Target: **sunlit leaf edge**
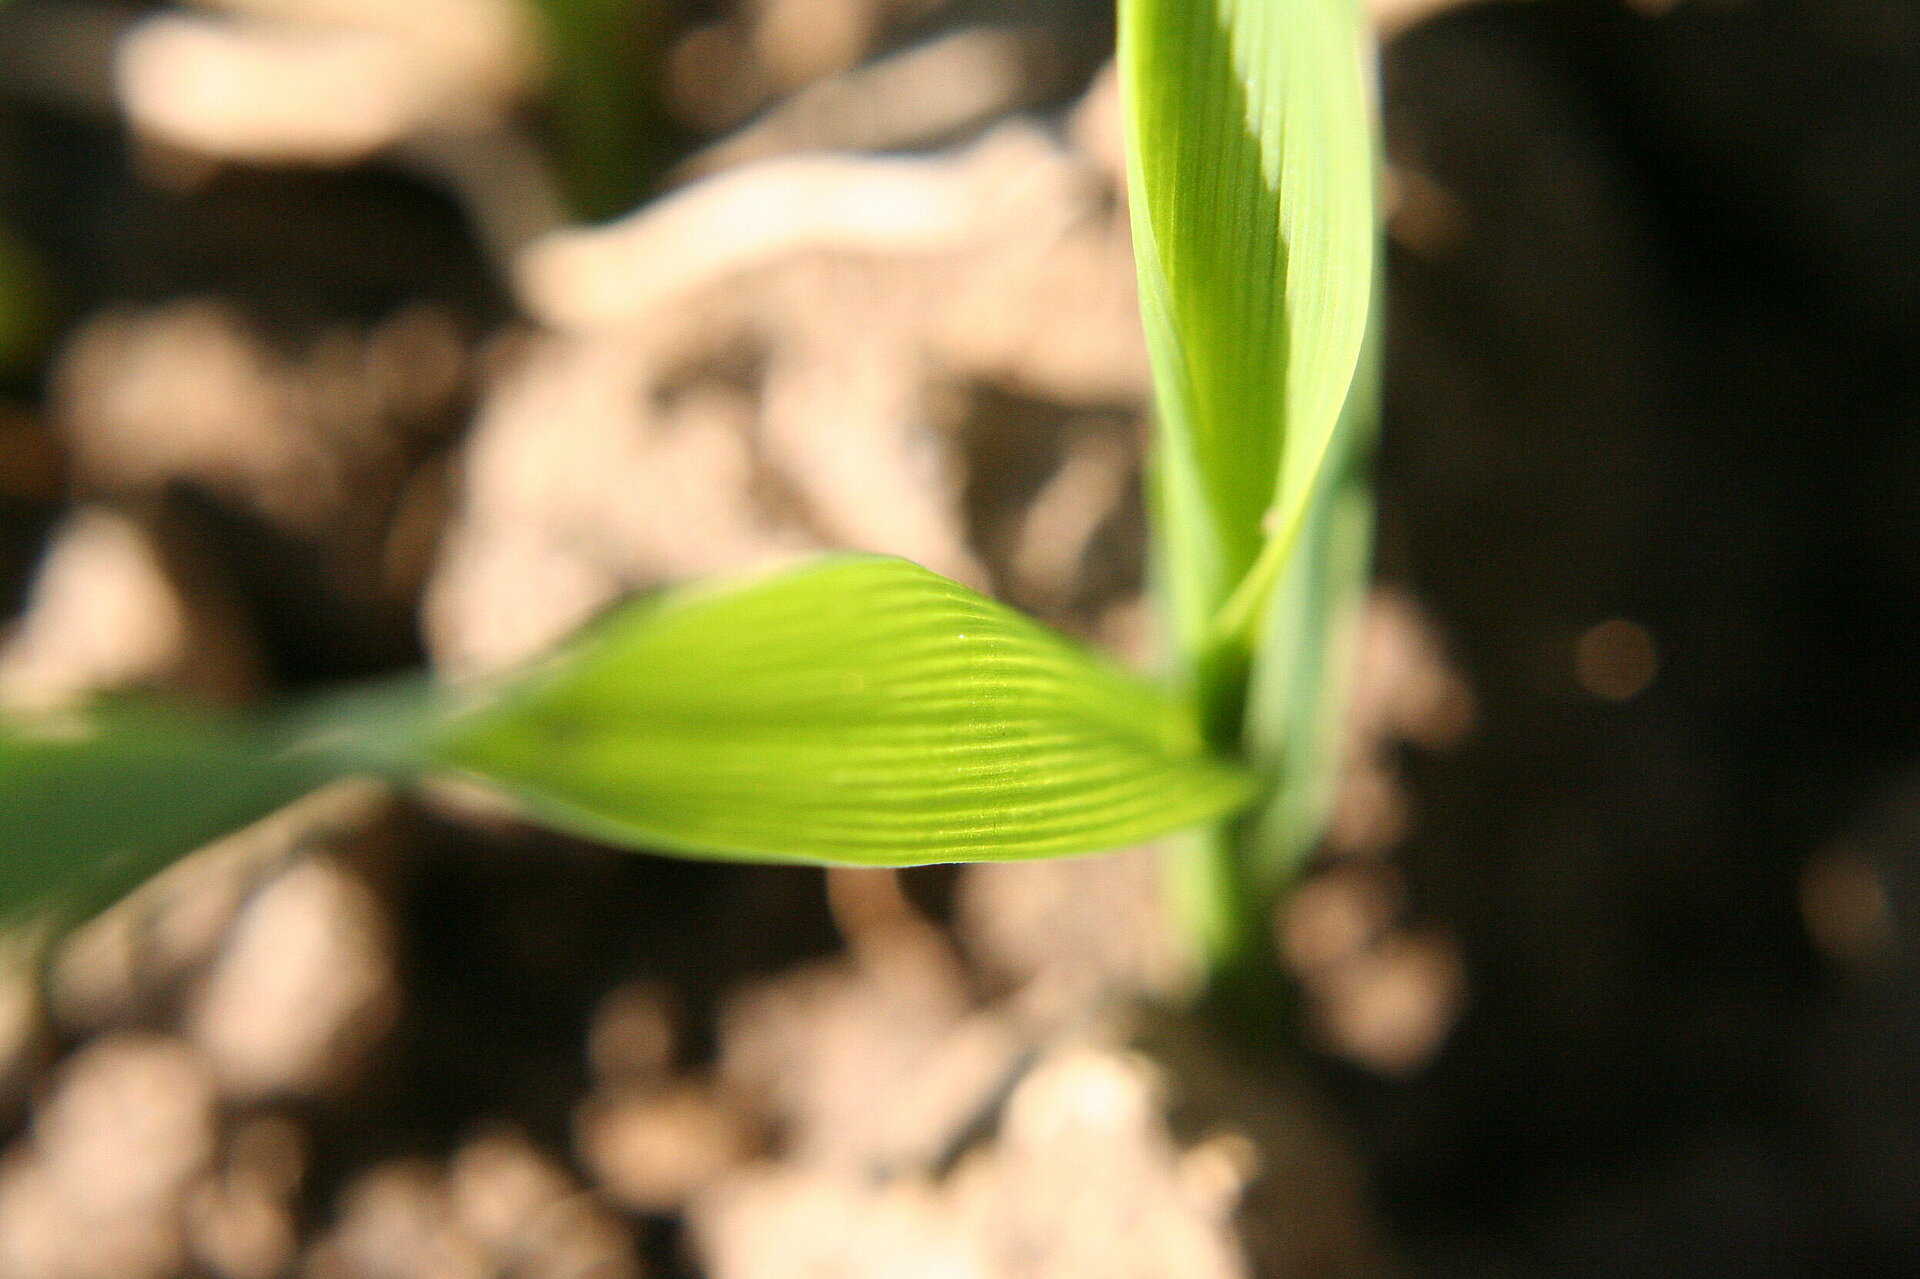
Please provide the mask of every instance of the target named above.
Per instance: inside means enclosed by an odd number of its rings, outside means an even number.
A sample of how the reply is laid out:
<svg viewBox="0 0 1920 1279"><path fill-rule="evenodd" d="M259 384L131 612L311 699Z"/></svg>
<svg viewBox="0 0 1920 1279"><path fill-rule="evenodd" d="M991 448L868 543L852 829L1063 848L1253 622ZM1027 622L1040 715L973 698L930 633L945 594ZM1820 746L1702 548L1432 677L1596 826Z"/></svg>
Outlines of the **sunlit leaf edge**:
<svg viewBox="0 0 1920 1279"><path fill-rule="evenodd" d="M620 609L488 702L451 717L426 748L432 762L514 796L540 822L617 845L705 858L878 865L1035 858L1104 851L1217 817L1248 800L1252 782L1237 769L1207 755L1183 705L1014 611L910 563L886 557L839 555L747 581L698 585ZM649 734L668 749L720 761L720 776L753 775L754 763L711 739L712 731L741 732L724 701L737 684L776 689L791 680L810 688L851 671L830 635L796 636L883 601L896 629L898 607L954 608L973 635L917 654L936 659L938 678L916 682L923 669L910 664L890 673L889 692L907 697L880 720L850 702L826 705L861 746L822 753L804 741L790 765L817 769L824 797L800 796L781 772L764 781L786 798L763 814L715 818L697 805L728 797L698 769L653 765L689 790L661 791L649 805L586 798L596 767L582 765L579 741L593 742L595 717L611 722L611 698L568 708L582 687L675 630L702 638L701 655L746 664L689 698L626 684L637 703L664 697L667 715L719 716L675 746L658 723L629 731L626 746ZM995 705L990 697L955 715L951 692L963 682L952 662L984 662L972 675L1003 680L1002 694L1038 677L1042 706L1060 713L1066 741L1040 740L1026 720L980 718ZM929 708L931 730L972 756L937 785L872 771L873 747L919 730L911 713ZM1044 744L1073 754L1078 739L1083 773L994 789L994 769L1019 762L1020 749ZM824 643L823 668L792 669ZM991 738L996 733L1029 732L1009 750ZM751 636L729 628L764 609ZM936 810L915 830L914 804ZM637 776L612 782L645 788ZM561 717L541 730L539 716ZM752 795L733 795L751 810Z"/></svg>

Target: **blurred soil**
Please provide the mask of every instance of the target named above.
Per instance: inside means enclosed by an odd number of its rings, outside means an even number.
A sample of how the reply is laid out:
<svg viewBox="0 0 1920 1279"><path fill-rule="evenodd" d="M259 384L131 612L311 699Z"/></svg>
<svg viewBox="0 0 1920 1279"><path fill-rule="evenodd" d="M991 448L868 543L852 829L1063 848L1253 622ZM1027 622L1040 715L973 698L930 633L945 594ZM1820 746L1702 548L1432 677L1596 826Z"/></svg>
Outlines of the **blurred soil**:
<svg viewBox="0 0 1920 1279"><path fill-rule="evenodd" d="M19 954L0 983L0 1278L457 1279L486 1276L963 1277L1898 1273L1920 1257L1920 1067L1913 996L1910 598L1920 248L1900 197L1920 191L1920 36L1893 0L1647 8L1537 0L1444 13L1384 5L1393 279L1380 583L1368 605L1334 829L1274 933L1297 985L1301 1051L1253 1062L1171 1007L1192 978L1165 931L1152 850L1039 865L832 873L670 862L538 832L460 791L334 787L186 861L61 946L42 989ZM0 378L0 705L35 708L132 685L244 704L427 661L451 679L523 661L623 594L840 545L904 553L1147 665L1139 466L1148 391L1125 226L1108 14L1097 4L823 0L658 6L648 19L654 144L618 221L570 221L549 37L511 0L230 0L190 9L73 0L17 0L0 10L0 218L55 284L39 346Z"/></svg>

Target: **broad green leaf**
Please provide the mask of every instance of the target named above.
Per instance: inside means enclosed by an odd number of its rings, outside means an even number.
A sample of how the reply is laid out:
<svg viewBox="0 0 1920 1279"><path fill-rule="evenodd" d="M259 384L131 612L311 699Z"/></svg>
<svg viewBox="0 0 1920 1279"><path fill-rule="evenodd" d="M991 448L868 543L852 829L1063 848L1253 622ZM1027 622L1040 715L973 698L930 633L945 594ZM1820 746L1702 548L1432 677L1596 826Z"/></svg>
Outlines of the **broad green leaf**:
<svg viewBox="0 0 1920 1279"><path fill-rule="evenodd" d="M1362 57L1362 26L1354 0L1124 0L1121 17L1121 61L1129 137L1129 170L1142 309L1155 369L1160 432L1156 468L1162 586L1171 604L1176 638L1189 660L1203 659L1224 607L1261 561L1260 575L1240 613L1256 616L1292 553L1335 434L1360 351L1371 290L1375 246L1373 145Z"/></svg>
<svg viewBox="0 0 1920 1279"><path fill-rule="evenodd" d="M1208 755L1189 710L1004 606L902 560L835 557L746 585L687 590L618 611L541 667L452 719L427 748L430 758L518 796L545 822L619 844L706 856L890 865L1050 856L1106 850L1220 816L1249 797L1248 779Z"/></svg>
<svg viewBox="0 0 1920 1279"><path fill-rule="evenodd" d="M62 719L54 724L0 721L0 921L67 925L103 907L175 859L290 802L324 779L308 761L283 749L277 736L152 708Z"/></svg>

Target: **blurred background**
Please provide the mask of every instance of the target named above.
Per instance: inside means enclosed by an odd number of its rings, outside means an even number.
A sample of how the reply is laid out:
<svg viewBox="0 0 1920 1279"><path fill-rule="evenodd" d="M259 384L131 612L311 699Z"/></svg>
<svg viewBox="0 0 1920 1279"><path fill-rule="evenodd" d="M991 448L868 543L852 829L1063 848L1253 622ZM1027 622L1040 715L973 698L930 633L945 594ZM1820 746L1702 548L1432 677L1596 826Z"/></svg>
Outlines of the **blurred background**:
<svg viewBox="0 0 1920 1279"><path fill-rule="evenodd" d="M22 945L0 952L0 1277L318 1279L1556 1275L1886 1275L1920 1267L1920 135L1920 7L1907 0L1381 0L1390 288L1380 543L1333 829L1273 934L1297 988L1298 1044L1266 1061L1228 1054L1169 1006L1193 981L1163 922L1152 849L1052 864L833 873L668 862L531 830L468 794L339 785L190 858L61 945L41 983ZM35 712L128 686L243 706L422 663L453 679L521 662L631 591L841 545L901 553L1151 667L1139 473L1149 384L1132 291L1108 5L1101 0L0 0L0 707Z"/></svg>

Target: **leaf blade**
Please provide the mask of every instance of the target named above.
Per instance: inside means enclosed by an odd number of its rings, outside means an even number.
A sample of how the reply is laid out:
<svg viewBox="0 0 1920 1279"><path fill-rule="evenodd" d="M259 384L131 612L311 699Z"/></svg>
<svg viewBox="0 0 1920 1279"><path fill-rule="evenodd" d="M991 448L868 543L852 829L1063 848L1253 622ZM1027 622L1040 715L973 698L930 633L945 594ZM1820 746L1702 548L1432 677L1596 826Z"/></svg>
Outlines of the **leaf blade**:
<svg viewBox="0 0 1920 1279"><path fill-rule="evenodd" d="M1131 201L1143 320L1156 377L1154 584L1168 611L1175 658L1196 697L1210 741L1250 762L1264 789L1253 814L1175 846L1172 880L1183 926L1219 981L1261 968L1267 909L1325 823L1345 694L1343 631L1366 571L1369 518L1363 455L1371 434L1372 370L1363 368L1375 274L1374 151L1359 8L1353 0L1121 0L1120 53Z"/></svg>
<svg viewBox="0 0 1920 1279"><path fill-rule="evenodd" d="M1121 59L1130 137L1129 168L1142 309L1155 369L1160 426L1156 490L1177 640L1190 659L1209 645L1211 621L1273 537L1294 538L1335 440L1367 327L1374 258L1373 157L1358 11L1348 0L1133 0L1123 7Z"/></svg>
<svg viewBox="0 0 1920 1279"><path fill-rule="evenodd" d="M260 731L154 707L118 710L52 727L0 720L0 919L15 923L36 915L56 927L79 922L169 863L226 833L266 816L327 778L312 762L282 749L278 739Z"/></svg>
<svg viewBox="0 0 1920 1279"><path fill-rule="evenodd" d="M1374 510L1366 462L1377 419L1377 333L1370 333L1337 444L1322 485L1315 490L1303 513L1297 549L1274 587L1250 675L1244 736L1247 756L1271 788L1248 820L1247 875L1268 900L1278 895L1299 870L1327 822L1339 774L1357 635L1371 568Z"/></svg>
<svg viewBox="0 0 1920 1279"><path fill-rule="evenodd" d="M543 820L606 841L702 856L889 865L1049 856L1104 850L1217 816L1248 798L1248 780L1207 755L1190 715L1160 694L993 601L901 560L837 556L770 579L720 590L694 590L621 611L520 685L453 719L427 748L431 759L514 793Z"/></svg>

